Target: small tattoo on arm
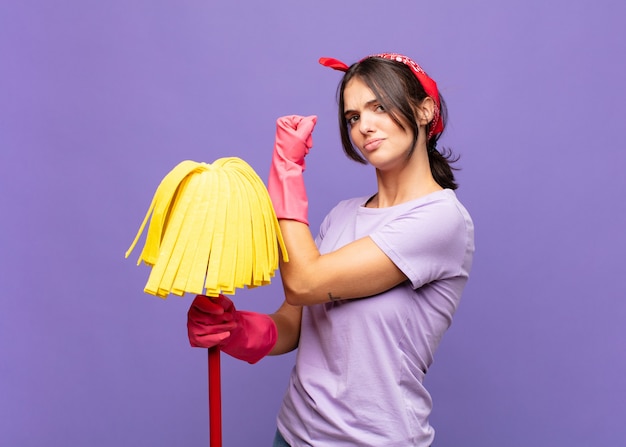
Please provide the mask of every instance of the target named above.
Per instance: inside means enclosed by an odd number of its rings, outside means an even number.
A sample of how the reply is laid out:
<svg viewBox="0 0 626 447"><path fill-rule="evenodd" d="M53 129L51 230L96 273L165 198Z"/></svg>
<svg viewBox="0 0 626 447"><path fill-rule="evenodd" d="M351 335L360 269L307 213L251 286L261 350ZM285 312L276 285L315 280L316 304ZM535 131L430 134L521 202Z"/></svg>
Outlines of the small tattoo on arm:
<svg viewBox="0 0 626 447"><path fill-rule="evenodd" d="M328 296L331 302L333 302L341 299L342 298L333 296L331 292L328 292Z"/></svg>

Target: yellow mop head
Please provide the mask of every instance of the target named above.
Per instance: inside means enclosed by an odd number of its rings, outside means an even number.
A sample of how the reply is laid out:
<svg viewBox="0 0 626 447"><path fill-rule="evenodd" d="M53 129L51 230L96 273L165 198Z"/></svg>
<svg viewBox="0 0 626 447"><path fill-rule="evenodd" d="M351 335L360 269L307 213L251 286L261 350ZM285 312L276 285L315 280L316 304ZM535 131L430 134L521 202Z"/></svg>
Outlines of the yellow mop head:
<svg viewBox="0 0 626 447"><path fill-rule="evenodd" d="M170 293L181 296L186 292L211 296L235 293L235 288L254 287L269 284L279 263L278 243L284 260L288 259L280 228L264 183L247 163L236 157L219 158L212 164L184 161L177 165L159 184L146 215L133 242L126 253L127 258L137 243L151 214L145 244L137 263L143 262L152 267L144 292L164 298Z"/></svg>

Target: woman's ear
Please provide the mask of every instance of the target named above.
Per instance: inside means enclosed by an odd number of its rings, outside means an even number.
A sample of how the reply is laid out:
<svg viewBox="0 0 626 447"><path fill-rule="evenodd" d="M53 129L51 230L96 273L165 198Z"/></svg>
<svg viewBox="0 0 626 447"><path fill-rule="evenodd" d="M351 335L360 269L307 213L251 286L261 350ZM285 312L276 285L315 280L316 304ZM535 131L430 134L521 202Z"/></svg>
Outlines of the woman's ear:
<svg viewBox="0 0 626 447"><path fill-rule="evenodd" d="M434 116L435 107L434 100L430 97L426 97L416 108L416 115L418 120L418 124L426 126L433 120Z"/></svg>

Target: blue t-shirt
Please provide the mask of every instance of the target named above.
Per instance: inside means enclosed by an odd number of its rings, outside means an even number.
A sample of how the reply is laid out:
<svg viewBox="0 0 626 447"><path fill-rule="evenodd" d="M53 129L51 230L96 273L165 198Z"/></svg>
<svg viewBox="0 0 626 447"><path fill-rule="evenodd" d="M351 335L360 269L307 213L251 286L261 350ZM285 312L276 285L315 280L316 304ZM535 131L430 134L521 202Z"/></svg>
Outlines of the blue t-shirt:
<svg viewBox="0 0 626 447"><path fill-rule="evenodd" d="M428 421L432 406L431 398L422 383L441 338L450 325L469 275L474 251L473 222L452 190L445 189L420 198L388 208L365 208L365 197L342 201L325 217L316 240L321 254L333 251L357 239L369 236L409 279L384 293L365 298L345 300L304 307L296 362L278 417L278 428L291 446L382 446L389 447L430 446L435 433Z"/></svg>

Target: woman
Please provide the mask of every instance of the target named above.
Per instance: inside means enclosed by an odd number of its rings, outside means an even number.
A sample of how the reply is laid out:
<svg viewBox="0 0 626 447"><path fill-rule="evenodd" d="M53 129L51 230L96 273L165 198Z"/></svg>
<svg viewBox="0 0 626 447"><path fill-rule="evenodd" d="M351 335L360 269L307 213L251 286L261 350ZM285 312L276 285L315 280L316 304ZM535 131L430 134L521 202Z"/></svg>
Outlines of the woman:
<svg viewBox="0 0 626 447"><path fill-rule="evenodd" d="M279 414L275 446L430 446L435 432L427 421L433 404L422 382L444 331L449 327L469 274L474 250L473 225L470 216L455 196L456 183L448 161L450 153L441 154L435 147L445 125L445 107L434 81L410 58L396 54L382 54L365 58L349 67L333 59L320 59L321 64L346 72L338 89L340 130L344 150L351 159L374 166L378 188L373 195L342 201L326 216L314 241L307 222L307 199L302 176L316 118L291 116L279 119L268 187L291 259L280 266L286 300L276 313L268 315L235 310L232 302L223 296L213 302L200 295L189 310L189 336L192 346L208 347L218 345L224 352L253 363L268 354L277 355L298 348L297 360Z"/></svg>

